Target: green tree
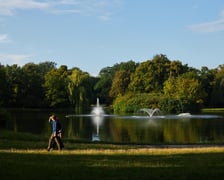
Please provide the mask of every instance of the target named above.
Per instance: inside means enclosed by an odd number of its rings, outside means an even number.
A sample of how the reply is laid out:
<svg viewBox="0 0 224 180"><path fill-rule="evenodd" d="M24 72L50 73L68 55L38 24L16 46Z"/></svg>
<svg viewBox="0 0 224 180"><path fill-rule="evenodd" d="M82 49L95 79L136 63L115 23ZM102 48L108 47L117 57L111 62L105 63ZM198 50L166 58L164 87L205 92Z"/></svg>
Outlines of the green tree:
<svg viewBox="0 0 224 180"><path fill-rule="evenodd" d="M44 76L54 65L54 63L50 62L46 62L38 64L30 63L25 64L22 68L15 64L15 65L10 66L8 65L4 68L5 70L6 79L4 85L5 83L6 88L4 98L8 100L4 102L4 106L9 107L42 107L47 105L44 102L44 94L43 90L42 85L44 82Z"/></svg>
<svg viewBox="0 0 224 180"><path fill-rule="evenodd" d="M118 63L113 65L112 67L108 67L104 68L100 71L99 77L99 81L96 84L94 88L97 93L97 98L98 96L101 100L101 102L103 102L107 104L109 104L113 101L113 97L110 95L115 96L115 94L113 94L114 89L110 89L113 88L115 84L117 84L117 77L115 77L115 74L118 76L116 73L120 71L125 71L125 84L126 86L130 78L130 76L135 70L138 65L138 64L131 60L130 61ZM122 91L126 91L127 87L122 87L126 89ZM113 82L115 79L116 83L114 82ZM114 85L112 85L113 83ZM123 74L124 76L124 73Z"/></svg>
<svg viewBox="0 0 224 180"><path fill-rule="evenodd" d="M45 96L51 107L62 107L69 106L69 101L68 96L69 98L68 89L68 73L67 66L63 65L64 66L60 66L57 70L56 68L49 71L45 76L45 81L43 85L45 92Z"/></svg>
<svg viewBox="0 0 224 180"><path fill-rule="evenodd" d="M142 63L137 67L135 72L131 77L131 81L129 87L130 91L137 93L149 93L153 92L157 93L162 92L164 82L170 77L178 77L178 76L191 70L187 65L183 65L180 61L176 60L174 61L170 61L166 56L166 55L161 54L159 55L154 56L152 60L149 60Z"/></svg>
<svg viewBox="0 0 224 180"><path fill-rule="evenodd" d="M91 92L90 81L90 77L88 73L84 72L77 68L76 68L72 71L71 75L68 76L69 81L68 85L69 95L69 99L72 106L75 106L76 111L80 112L81 110L82 112L83 107L89 106L90 90Z"/></svg>
<svg viewBox="0 0 224 180"><path fill-rule="evenodd" d="M49 61L44 61L46 62L42 62L38 64L39 72L43 79L44 79L45 74L50 71L50 70L55 69L57 64L55 62Z"/></svg>
<svg viewBox="0 0 224 180"><path fill-rule="evenodd" d="M130 73L124 70L121 70L116 72L114 77L113 79L112 86L110 90L109 95L113 97L116 97L120 95L124 95L128 88L128 86L130 82Z"/></svg>
<svg viewBox="0 0 224 180"><path fill-rule="evenodd" d="M22 67L23 79L23 83L27 84L23 88L24 97L21 103L22 103L24 107L39 107L43 106L44 98L44 94L43 90L42 85L44 81L44 77L39 66L39 65L32 63L27 63Z"/></svg>
<svg viewBox="0 0 224 180"><path fill-rule="evenodd" d="M190 72L189 72L175 78L169 78L164 84L164 93L165 97L167 97L174 102L169 104L174 104L174 103L178 105L177 100L181 103L182 111L198 111L201 104L203 103L203 99L205 95L205 93L202 89L202 87L198 79L196 78L192 78L192 77L194 73ZM178 109L180 109L179 106Z"/></svg>
<svg viewBox="0 0 224 180"><path fill-rule="evenodd" d="M214 107L222 107L224 104L224 65L219 65L219 66L216 70L214 84L213 89L211 95L211 105Z"/></svg>
<svg viewBox="0 0 224 180"><path fill-rule="evenodd" d="M6 98L7 98L7 102L5 102L5 106L8 107L23 107L23 100L26 96L25 90L26 84L26 83L24 80L24 74L22 70L18 65L14 64L15 65L9 66L8 65L5 67L7 79L6 83L7 87Z"/></svg>
<svg viewBox="0 0 224 180"><path fill-rule="evenodd" d="M128 72L128 73L132 73L135 72L136 68L138 65L138 63L136 63L132 60L130 60L130 61L118 63L113 65L111 71L113 78L115 74L117 71L123 71L121 70Z"/></svg>
<svg viewBox="0 0 224 180"><path fill-rule="evenodd" d="M162 55L156 55L153 59L142 63L137 67L135 72L131 78L131 82L129 88L132 92L145 93L155 92L159 92L161 91L163 87L163 83L168 79L170 70L170 61L166 56L161 54Z"/></svg>
<svg viewBox="0 0 224 180"><path fill-rule="evenodd" d="M200 80L202 87L203 91L207 94L206 95L203 100L204 101L204 105L206 106L210 106L211 101L213 97L212 96L213 87L214 87L216 71L215 70L211 70L204 66L205 67L202 67L199 73L200 79Z"/></svg>
<svg viewBox="0 0 224 180"><path fill-rule="evenodd" d="M7 99L6 100L7 94L7 83L6 85L7 81L7 78L4 66L3 67L0 63L0 88L1 86L0 91L0 107L6 103Z"/></svg>
<svg viewBox="0 0 224 180"><path fill-rule="evenodd" d="M185 64L186 65L182 65L181 61L172 61L170 62L169 71L169 77L178 77L180 75L185 73L189 71L189 67Z"/></svg>
<svg viewBox="0 0 224 180"><path fill-rule="evenodd" d="M99 81L95 84L94 89L97 93L97 97L99 97L101 101L102 102L108 104L110 104L111 103L109 95L109 93L112 83L113 76L112 71L112 67L107 67L105 68L104 68L100 71L99 76Z"/></svg>

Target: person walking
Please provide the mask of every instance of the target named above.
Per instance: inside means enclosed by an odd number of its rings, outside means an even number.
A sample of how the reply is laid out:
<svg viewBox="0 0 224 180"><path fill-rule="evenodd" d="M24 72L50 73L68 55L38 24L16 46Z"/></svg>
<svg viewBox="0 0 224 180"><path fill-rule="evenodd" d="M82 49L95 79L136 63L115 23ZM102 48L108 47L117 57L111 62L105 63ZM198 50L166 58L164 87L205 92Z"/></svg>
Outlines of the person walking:
<svg viewBox="0 0 224 180"><path fill-rule="evenodd" d="M49 121L51 125L52 132L49 138L48 145L48 146L47 150L49 151L53 149L56 145L58 150L62 150L64 147L62 140L62 129L61 124L58 119L55 115L53 115L49 117Z"/></svg>

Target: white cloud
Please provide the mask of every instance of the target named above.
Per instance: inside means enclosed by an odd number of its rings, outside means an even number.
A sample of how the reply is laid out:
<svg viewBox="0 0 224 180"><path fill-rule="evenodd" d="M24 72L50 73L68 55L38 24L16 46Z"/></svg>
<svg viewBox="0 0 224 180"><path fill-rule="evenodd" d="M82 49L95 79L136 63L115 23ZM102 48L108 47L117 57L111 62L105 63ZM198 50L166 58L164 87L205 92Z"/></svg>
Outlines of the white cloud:
<svg viewBox="0 0 224 180"><path fill-rule="evenodd" d="M56 13L73 13L90 16L96 16L105 21L105 20L109 20L114 11L116 11L121 6L121 2L124 0L59 0L54 3L50 4L52 5L51 8L52 9L51 12Z"/></svg>
<svg viewBox="0 0 224 180"><path fill-rule="evenodd" d="M44 9L49 7L49 3L43 2L39 2L35 0L4 0L0 0L0 14L2 15L9 16L14 15L15 11L17 10L34 9Z"/></svg>
<svg viewBox="0 0 224 180"><path fill-rule="evenodd" d="M27 63L28 63L30 59L33 56L26 54L0 54L0 60L1 64L9 65L16 64L20 66L22 66Z"/></svg>
<svg viewBox="0 0 224 180"><path fill-rule="evenodd" d="M100 18L100 19L104 21L106 21L110 20L110 15L106 14L98 17Z"/></svg>
<svg viewBox="0 0 224 180"><path fill-rule="evenodd" d="M75 5L80 4L80 0L59 0L59 4L64 4L71 5Z"/></svg>
<svg viewBox="0 0 224 180"><path fill-rule="evenodd" d="M50 12L53 14L79 14L82 12L80 10L72 9L60 9L56 10L51 10Z"/></svg>
<svg viewBox="0 0 224 180"><path fill-rule="evenodd" d="M221 19L214 21L203 23L192 25L188 27L193 31L198 32L206 32L204 33L217 32L224 31L224 18L222 19Z"/></svg>
<svg viewBox="0 0 224 180"><path fill-rule="evenodd" d="M218 19L213 21L207 22L196 24L190 25L189 27L192 31L197 32L201 32L208 33L217 32L224 31L224 11L221 12L221 17Z"/></svg>
<svg viewBox="0 0 224 180"><path fill-rule="evenodd" d="M106 20L110 19L109 18L108 14L112 15L111 14L120 7L123 0L47 0L43 1L33 0L0 0L0 15L9 16L11 16L15 14L17 10L23 10L34 9L45 10L49 12L49 13L66 14L76 14L78 13L84 15L93 15L97 16L101 19Z"/></svg>
<svg viewBox="0 0 224 180"><path fill-rule="evenodd" d="M9 41L8 36L7 34L0 34L0 43L7 42Z"/></svg>

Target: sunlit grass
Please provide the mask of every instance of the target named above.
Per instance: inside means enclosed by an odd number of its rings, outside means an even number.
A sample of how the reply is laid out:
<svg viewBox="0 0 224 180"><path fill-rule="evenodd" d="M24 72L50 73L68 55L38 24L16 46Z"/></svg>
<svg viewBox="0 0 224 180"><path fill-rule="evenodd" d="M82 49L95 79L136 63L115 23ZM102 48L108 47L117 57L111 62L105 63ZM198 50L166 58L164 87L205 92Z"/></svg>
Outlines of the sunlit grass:
<svg viewBox="0 0 224 180"><path fill-rule="evenodd" d="M214 179L216 180L223 179L224 173L224 146L220 145L213 146L209 145L169 145L165 146L147 145L130 145L93 143L79 142L67 140L65 144L66 149L61 151L54 150L49 152L46 150L47 138L43 138L33 137L23 133L15 134L0 131L0 180L20 179L50 179L54 180L61 179L65 180L78 179L117 179L115 180L123 179L176 179L180 180L191 179L201 179L206 180Z"/></svg>
<svg viewBox="0 0 224 180"><path fill-rule="evenodd" d="M223 112L224 110L224 108L204 108L200 110L203 112Z"/></svg>
<svg viewBox="0 0 224 180"><path fill-rule="evenodd" d="M31 154L43 154L64 155L79 155L77 154L84 155L167 155L184 154L188 154L209 153L224 153L224 147L220 146L221 147L200 147L194 146L196 147L182 148L138 148L118 149L89 149L84 149L68 150L64 150L60 151L54 150L49 152L44 149L0 149L0 152L14 153Z"/></svg>
<svg viewBox="0 0 224 180"><path fill-rule="evenodd" d="M135 148L137 147L122 149L119 145L117 149L95 149L97 148L56 151L47 152L45 149L0 149L0 168L1 180L8 179L28 179L44 179L47 177L51 179L61 179L65 180L70 179L149 179L213 179L222 179L224 172L223 170L224 166L224 147L211 147L189 148ZM98 144L99 148L102 145Z"/></svg>

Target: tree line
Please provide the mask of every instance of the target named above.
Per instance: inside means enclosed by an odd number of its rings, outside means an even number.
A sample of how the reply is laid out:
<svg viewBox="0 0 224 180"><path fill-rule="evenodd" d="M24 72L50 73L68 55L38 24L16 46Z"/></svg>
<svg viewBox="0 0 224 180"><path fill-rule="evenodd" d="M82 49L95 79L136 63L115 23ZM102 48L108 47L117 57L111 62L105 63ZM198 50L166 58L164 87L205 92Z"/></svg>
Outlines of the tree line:
<svg viewBox="0 0 224 180"><path fill-rule="evenodd" d="M5 66L0 64L0 107L4 107L9 108L13 107L26 108L64 108L71 107L80 112L90 107L90 105L96 103L96 97L100 98L100 103L108 105L115 112L135 112L141 108L160 108L163 112L172 113L189 111L187 112L199 111L201 107L220 107L224 105L224 65L220 65L216 68L210 69L204 66L200 70L187 65L178 60L170 60L165 54L158 54L151 59L140 63L137 63L132 60L115 64L111 67L106 67L102 68L98 76L96 77L89 74L76 67L69 69L65 64L57 68L56 63L50 61L42 62L38 64L32 63L28 63L21 67L15 64Z"/></svg>

